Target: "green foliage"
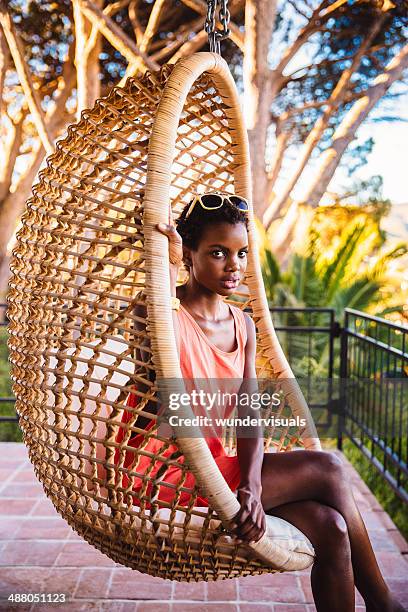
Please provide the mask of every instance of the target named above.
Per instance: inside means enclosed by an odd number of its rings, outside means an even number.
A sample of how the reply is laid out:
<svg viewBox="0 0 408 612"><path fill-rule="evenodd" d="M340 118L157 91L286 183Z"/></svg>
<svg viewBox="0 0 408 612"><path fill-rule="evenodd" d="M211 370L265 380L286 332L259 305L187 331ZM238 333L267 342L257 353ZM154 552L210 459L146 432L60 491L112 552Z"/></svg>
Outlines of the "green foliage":
<svg viewBox="0 0 408 612"><path fill-rule="evenodd" d="M8 360L7 335L6 327L0 327L0 398L13 397L11 386L10 373L10 368ZM0 441L21 441L22 439L20 429L16 423L0 423ZM0 402L0 416L15 416L14 402Z"/></svg>
<svg viewBox="0 0 408 612"><path fill-rule="evenodd" d="M258 226L262 249L261 260L266 292L269 301L273 306L298 308L313 307L334 308L337 321L342 321L345 308L352 308L381 316L397 312L401 313L405 301L396 279L390 276L389 269L390 264L406 256L408 249L407 244L398 244L386 249L386 237L380 226L381 219L388 210L388 203L376 199L376 191L381 185L375 181L369 206L339 206L325 207L317 210L302 253L293 253L285 271L281 269L271 249L268 235ZM279 336L296 375L326 375L329 357L327 334L290 334L283 333ZM294 313L274 315L274 323L286 326L328 326L327 315L323 313Z"/></svg>

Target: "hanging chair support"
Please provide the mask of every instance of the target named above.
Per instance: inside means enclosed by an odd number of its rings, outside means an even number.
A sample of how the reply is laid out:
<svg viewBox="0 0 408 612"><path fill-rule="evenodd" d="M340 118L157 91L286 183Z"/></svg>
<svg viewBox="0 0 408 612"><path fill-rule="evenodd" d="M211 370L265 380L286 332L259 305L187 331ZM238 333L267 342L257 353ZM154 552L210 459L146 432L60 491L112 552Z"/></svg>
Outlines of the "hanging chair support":
<svg viewBox="0 0 408 612"><path fill-rule="evenodd" d="M228 9L228 0L208 0L207 2L208 6L205 24L205 31L207 32L210 51L221 55L220 41L226 39L230 34L229 24L230 18L230 13ZM219 20L224 28L220 31L216 29L216 13L218 1L220 2L219 15Z"/></svg>

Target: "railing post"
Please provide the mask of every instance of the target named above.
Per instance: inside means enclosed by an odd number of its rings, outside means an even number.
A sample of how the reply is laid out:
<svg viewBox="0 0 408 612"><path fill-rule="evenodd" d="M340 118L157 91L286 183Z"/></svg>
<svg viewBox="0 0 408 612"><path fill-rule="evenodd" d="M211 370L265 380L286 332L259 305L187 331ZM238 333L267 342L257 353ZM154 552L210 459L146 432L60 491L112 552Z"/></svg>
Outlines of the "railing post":
<svg viewBox="0 0 408 612"><path fill-rule="evenodd" d="M346 382L348 370L348 314L345 310L345 319L343 328L341 329L340 342L340 387L338 411L338 425L337 446L338 450L342 451L343 440L343 436L345 421L345 411L347 399L346 388Z"/></svg>

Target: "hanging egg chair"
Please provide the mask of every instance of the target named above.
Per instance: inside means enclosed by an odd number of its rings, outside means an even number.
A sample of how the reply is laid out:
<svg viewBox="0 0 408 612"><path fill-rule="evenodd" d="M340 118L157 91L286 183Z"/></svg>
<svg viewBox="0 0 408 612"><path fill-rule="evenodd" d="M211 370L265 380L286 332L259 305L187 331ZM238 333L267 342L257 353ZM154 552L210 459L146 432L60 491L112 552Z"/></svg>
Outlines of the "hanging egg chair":
<svg viewBox="0 0 408 612"><path fill-rule="evenodd" d="M194 194L216 189L250 198L251 189L248 145L236 88L225 61L217 53L202 52L139 78L132 78L95 104L56 146L27 204L12 261L8 312L13 386L20 425L37 476L52 504L78 534L116 562L145 573L180 581L223 579L275 571L301 570L313 564L314 552L311 543L298 529L278 517L267 516L267 531L256 544L237 543L228 526L241 507L233 491L228 487L203 437L176 439L178 452L166 457L165 451L174 441L161 435L157 422L149 431L138 427L138 415L156 419L148 404L157 400L157 386L146 379L146 369L155 369L156 380L182 379L172 322L167 238L155 229L158 222L167 222L170 204L175 218ZM249 231L250 250L245 289L233 298L235 304L251 313L257 328L257 376L295 381L272 326L265 295L250 210ZM276 428L265 441L266 452L283 452L299 448L321 449L309 411L297 384L292 384L279 410L305 419L306 425L293 434L293 427ZM135 449L127 444L134 433L157 441L157 452L148 458L161 469L138 473L139 460L146 454L146 443ZM122 419L129 393L141 382L151 386L140 396L131 421ZM136 333L134 310L137 305L147 306L147 316ZM134 354L147 337L151 344L142 363ZM177 467L178 481L168 484L162 478L169 467ZM171 487L174 494L171 504L160 500L162 487ZM136 500L131 485L137 477L144 481ZM223 437L228 455L236 452L232 437ZM194 473L195 485L186 487L186 473ZM208 500L207 508L196 504L199 494ZM189 493L189 504L179 504L182 493ZM123 459L130 451L134 454L130 466Z"/></svg>

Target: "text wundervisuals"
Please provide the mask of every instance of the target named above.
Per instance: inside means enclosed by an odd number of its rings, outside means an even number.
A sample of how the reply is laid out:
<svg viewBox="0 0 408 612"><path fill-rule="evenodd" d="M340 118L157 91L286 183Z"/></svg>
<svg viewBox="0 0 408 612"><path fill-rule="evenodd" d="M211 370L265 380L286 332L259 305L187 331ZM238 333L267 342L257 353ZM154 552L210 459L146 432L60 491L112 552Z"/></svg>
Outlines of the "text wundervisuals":
<svg viewBox="0 0 408 612"><path fill-rule="evenodd" d="M254 427L258 426L269 427L304 427L306 424L306 419L298 416L294 417L276 417L272 416L267 418L259 418L247 416L243 418L236 417L230 418L217 418L213 419L207 416L198 416L191 418L182 418L177 415L171 415L168 420L169 425L173 427L210 427L215 424L218 427Z"/></svg>

